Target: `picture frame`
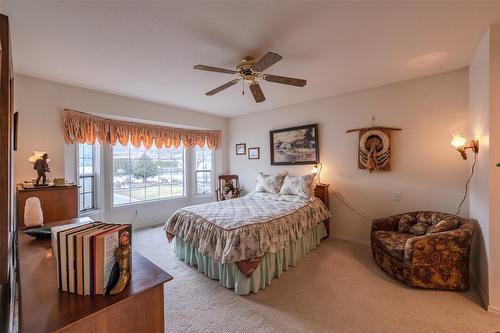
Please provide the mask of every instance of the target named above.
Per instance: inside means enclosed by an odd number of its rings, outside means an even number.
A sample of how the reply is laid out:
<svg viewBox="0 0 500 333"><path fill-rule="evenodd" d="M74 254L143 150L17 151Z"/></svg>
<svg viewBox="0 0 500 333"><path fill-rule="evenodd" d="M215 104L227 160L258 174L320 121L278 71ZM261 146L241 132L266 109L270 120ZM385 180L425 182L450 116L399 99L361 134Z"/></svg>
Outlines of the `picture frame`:
<svg viewBox="0 0 500 333"><path fill-rule="evenodd" d="M246 143L238 143L240 144L236 144L236 155L246 155Z"/></svg>
<svg viewBox="0 0 500 333"><path fill-rule="evenodd" d="M248 148L248 159L252 160L259 159L260 159L260 148L258 147L250 147L252 148Z"/></svg>
<svg viewBox="0 0 500 333"><path fill-rule="evenodd" d="M270 131L270 143L271 165L297 165L318 164L320 160L319 157L319 146L318 123L306 125L286 128Z"/></svg>

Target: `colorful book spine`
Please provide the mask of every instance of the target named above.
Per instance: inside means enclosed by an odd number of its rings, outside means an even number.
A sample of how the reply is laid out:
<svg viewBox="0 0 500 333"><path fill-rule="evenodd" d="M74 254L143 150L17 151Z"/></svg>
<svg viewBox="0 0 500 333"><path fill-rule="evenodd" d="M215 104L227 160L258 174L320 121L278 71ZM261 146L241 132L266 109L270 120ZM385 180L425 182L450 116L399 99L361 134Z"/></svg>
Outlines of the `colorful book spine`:
<svg viewBox="0 0 500 333"><path fill-rule="evenodd" d="M52 227L52 246L57 265L57 281L59 290L84 295L98 295L105 294L113 266L117 263L114 254L120 243L120 239L126 237L131 244L132 229L130 224L108 224L100 222L83 223Z"/></svg>

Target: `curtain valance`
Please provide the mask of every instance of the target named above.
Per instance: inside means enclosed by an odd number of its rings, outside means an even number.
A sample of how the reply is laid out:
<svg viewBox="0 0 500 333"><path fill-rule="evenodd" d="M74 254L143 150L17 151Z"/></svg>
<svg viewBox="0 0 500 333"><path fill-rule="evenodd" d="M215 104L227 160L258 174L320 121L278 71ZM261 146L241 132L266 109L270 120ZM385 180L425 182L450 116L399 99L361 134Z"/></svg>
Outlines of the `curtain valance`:
<svg viewBox="0 0 500 333"><path fill-rule="evenodd" d="M154 143L157 148L166 147L178 147L182 144L187 148L196 146L203 147L206 143L210 149L215 149L221 144L221 131L217 130L197 130L159 126L139 123L108 119L68 109L65 109L63 113L63 126L65 141L68 143L86 143L93 144L96 139L102 144L114 144L118 142L123 145L127 145L130 141L134 147L138 147L142 144L149 149Z"/></svg>

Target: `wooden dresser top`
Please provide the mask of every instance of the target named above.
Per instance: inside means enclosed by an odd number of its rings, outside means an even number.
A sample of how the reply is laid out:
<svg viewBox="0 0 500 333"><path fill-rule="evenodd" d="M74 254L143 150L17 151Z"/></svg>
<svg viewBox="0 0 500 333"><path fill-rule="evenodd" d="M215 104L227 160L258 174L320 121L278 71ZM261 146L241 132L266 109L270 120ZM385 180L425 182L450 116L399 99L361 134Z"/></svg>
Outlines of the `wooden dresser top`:
<svg viewBox="0 0 500 333"><path fill-rule="evenodd" d="M18 238L19 301L19 323L21 332L52 332L63 328L83 318L87 317L116 303L171 280L171 276L137 252L133 250L132 267L132 278L129 286L122 293L112 296L107 295L85 296L59 291L57 287L56 276L56 262L52 252L50 240L38 240L19 231Z"/></svg>

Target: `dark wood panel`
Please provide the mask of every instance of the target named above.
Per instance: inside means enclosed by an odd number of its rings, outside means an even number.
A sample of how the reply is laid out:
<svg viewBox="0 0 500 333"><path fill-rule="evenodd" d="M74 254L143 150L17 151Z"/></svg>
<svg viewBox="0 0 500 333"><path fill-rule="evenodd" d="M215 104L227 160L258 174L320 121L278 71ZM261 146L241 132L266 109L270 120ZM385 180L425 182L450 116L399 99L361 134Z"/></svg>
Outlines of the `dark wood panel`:
<svg viewBox="0 0 500 333"><path fill-rule="evenodd" d="M115 305L111 306L104 311L97 312L89 316L88 320L80 320L57 332L72 333L92 332L107 333L114 333L118 332L123 333L152 332L164 333L164 300L163 285L160 284L133 297L126 299Z"/></svg>
<svg viewBox="0 0 500 333"><path fill-rule="evenodd" d="M314 192L315 197L316 197L322 200L322 201L328 209L330 209L329 200L329 184L317 184L315 188L315 194ZM328 238L330 234L330 219L328 219L324 221L324 223L327 234L325 238Z"/></svg>
<svg viewBox="0 0 500 333"><path fill-rule="evenodd" d="M0 54L1 58L0 71L0 284L9 284L9 273L11 265L12 249L12 233L13 229L12 220L12 195L13 191L12 184L11 156L12 132L11 124L12 120L11 81L12 74L10 38L8 17L0 14L0 41L1 49Z"/></svg>
<svg viewBox="0 0 500 333"><path fill-rule="evenodd" d="M24 211L26 200L31 197L37 197L40 199L44 218L44 224L50 222L58 221L77 218L79 214L78 207L78 187L74 185L72 186L62 186L40 187L29 189L18 189L17 198L17 213L18 228L25 228L24 221Z"/></svg>
<svg viewBox="0 0 500 333"><path fill-rule="evenodd" d="M131 283L122 293L112 296L107 295L85 296L59 291L57 287L56 270L56 262L52 252L50 240L36 240L20 231L18 235L18 260L20 288L20 326L21 332L51 332L55 331L78 332L163 332L163 288L159 288L172 277L138 253L133 250L132 275Z"/></svg>

